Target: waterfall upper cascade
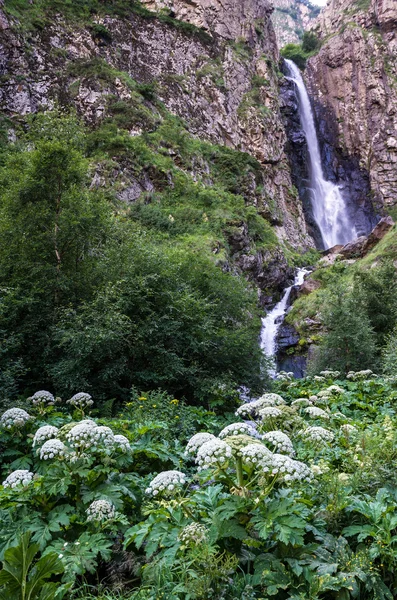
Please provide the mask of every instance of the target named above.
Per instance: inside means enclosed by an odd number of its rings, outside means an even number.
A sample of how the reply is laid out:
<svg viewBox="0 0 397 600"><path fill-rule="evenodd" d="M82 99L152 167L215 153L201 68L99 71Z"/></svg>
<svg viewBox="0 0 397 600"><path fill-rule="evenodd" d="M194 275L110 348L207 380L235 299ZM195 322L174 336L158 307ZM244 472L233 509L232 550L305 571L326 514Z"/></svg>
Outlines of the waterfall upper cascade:
<svg viewBox="0 0 397 600"><path fill-rule="evenodd" d="M261 341L260 345L265 354L273 357L276 353L276 339L278 330L282 321L282 318L286 313L288 301L293 287L302 284L305 276L309 272L306 268L302 268L297 271L293 285L285 289L282 297L279 303L262 320ZM274 370L271 374L275 374Z"/></svg>
<svg viewBox="0 0 397 600"><path fill-rule="evenodd" d="M289 79L295 83L299 102L299 110L302 128L306 138L308 149L309 158L310 190L313 215L319 229L325 250L338 244L345 244L357 237L356 229L350 218L345 201L338 186L325 179L322 165L319 145L310 100L305 85L299 69L293 61L284 59L289 73Z"/></svg>

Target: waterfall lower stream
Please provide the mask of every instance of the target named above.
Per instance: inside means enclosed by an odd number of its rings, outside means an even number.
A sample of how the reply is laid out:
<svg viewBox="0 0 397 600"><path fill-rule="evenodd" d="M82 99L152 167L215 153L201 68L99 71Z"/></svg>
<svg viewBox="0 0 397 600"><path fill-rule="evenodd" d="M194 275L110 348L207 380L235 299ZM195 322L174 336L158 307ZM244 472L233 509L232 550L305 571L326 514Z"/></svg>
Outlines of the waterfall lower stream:
<svg viewBox="0 0 397 600"><path fill-rule="evenodd" d="M293 287L300 285L303 283L305 275L309 272L306 268L302 268L297 271L293 285L285 289L282 297L279 303L268 313L266 317L262 319L261 341L260 344L261 348L267 356L273 357L276 353L276 343L277 333L285 315L288 307L288 301ZM269 372L273 377L275 374L275 370Z"/></svg>
<svg viewBox="0 0 397 600"><path fill-rule="evenodd" d="M289 79L295 84L299 103L299 112L302 129L306 139L308 149L310 182L310 192L313 215L322 238L324 249L340 244L345 244L357 237L356 229L350 218L345 201L338 186L325 179L322 164L319 144L312 110L309 97L300 71L296 64L290 60L285 60L289 75Z"/></svg>

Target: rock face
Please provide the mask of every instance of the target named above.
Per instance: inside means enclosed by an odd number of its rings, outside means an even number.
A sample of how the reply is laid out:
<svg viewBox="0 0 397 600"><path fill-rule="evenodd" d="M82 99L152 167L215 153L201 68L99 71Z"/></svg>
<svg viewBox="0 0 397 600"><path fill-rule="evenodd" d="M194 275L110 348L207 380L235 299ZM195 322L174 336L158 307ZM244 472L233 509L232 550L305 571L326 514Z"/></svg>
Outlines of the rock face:
<svg viewBox="0 0 397 600"><path fill-rule="evenodd" d="M274 10L272 18L273 23L278 43L280 48L290 43L299 43L304 31L310 29L313 25L320 11L319 7L312 4L307 0L273 0Z"/></svg>
<svg viewBox="0 0 397 600"><path fill-rule="evenodd" d="M357 181L354 186L358 189L368 173L368 186L362 188L364 212L372 197L376 211L381 212L397 204L397 3L393 0L370 0L358 3L352 0L329 0L319 19L319 31L324 43L318 55L309 60L306 72L306 78L314 103L318 122L324 123L320 130L324 155L332 146L336 149L332 157L334 171L342 168L346 160L355 161Z"/></svg>
<svg viewBox="0 0 397 600"><path fill-rule="evenodd" d="M98 125L109 115L109 97L121 102L131 97L127 76L144 85L155 85L157 94L169 111L182 118L193 136L250 154L261 163L261 182L248 182L243 194L247 203L255 207L257 212L273 224L279 238L286 240L295 248L308 248L314 245L308 233L300 204L293 189L285 147L286 135L280 115L279 104L277 63L279 56L270 17L272 9L268 0L144 0L145 8L163 10L173 17L162 19L151 13L146 17L132 12L128 17L96 16L94 26L107 32L105 37L93 35L93 27L68 23L60 14L43 30L34 30L26 37L10 18L1 12L0 26L0 73L2 80L0 91L0 107L7 117L25 116L42 108L52 108L56 102L75 107L88 123ZM128 174L120 197L132 203L144 191L152 191L154 187L148 176L143 182L129 179ZM130 130L131 137L139 135L154 124L143 123L140 127ZM197 173L205 176L206 164L197 165ZM183 20L191 25L185 26L174 18Z"/></svg>
<svg viewBox="0 0 397 600"><path fill-rule="evenodd" d="M265 25L266 32L273 37L273 33L266 27L273 9L271 3L266 0L150 0L142 0L142 4L150 10L164 10L179 20L188 22L213 34L217 34L223 38L236 40L241 38L247 41L257 38L256 31L260 31Z"/></svg>

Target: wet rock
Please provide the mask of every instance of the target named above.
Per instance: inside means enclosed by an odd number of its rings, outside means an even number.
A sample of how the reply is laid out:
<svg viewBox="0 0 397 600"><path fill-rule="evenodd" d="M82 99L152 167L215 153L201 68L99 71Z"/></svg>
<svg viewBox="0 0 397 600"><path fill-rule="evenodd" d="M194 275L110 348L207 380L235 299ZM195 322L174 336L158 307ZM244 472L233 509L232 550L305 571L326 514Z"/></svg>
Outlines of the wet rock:
<svg viewBox="0 0 397 600"><path fill-rule="evenodd" d="M283 322L280 326L278 330L276 341L276 346L279 352L280 351L296 346L298 344L300 337L298 333L293 326L287 323Z"/></svg>

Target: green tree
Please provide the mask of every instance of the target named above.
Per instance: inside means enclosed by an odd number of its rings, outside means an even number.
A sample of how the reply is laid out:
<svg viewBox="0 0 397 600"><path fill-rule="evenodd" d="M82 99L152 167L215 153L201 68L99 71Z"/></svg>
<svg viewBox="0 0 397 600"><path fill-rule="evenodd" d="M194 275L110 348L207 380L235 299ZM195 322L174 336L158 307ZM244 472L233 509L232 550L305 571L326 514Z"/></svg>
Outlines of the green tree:
<svg viewBox="0 0 397 600"><path fill-rule="evenodd" d="M41 115L34 122L25 140L11 147L0 175L1 186L0 197L0 311L4 330L9 332L14 343L5 342L15 353L17 340L19 358L30 371L30 380L43 383L43 358L50 348L49 328L56 320L59 307L73 305L88 297L99 281L96 266L106 239L111 216L110 207L98 193L89 189L88 165L83 153L83 138L79 124L75 118L58 114L49 116ZM5 368L10 357L8 351L1 357Z"/></svg>
<svg viewBox="0 0 397 600"><path fill-rule="evenodd" d="M309 372L318 372L328 367L346 373L351 370L359 370L369 368L373 368L376 363L376 340L374 331L367 313L366 308L361 299L355 295L353 290L343 282L334 286L328 298L328 302L323 314L323 320L327 332L309 365Z"/></svg>

